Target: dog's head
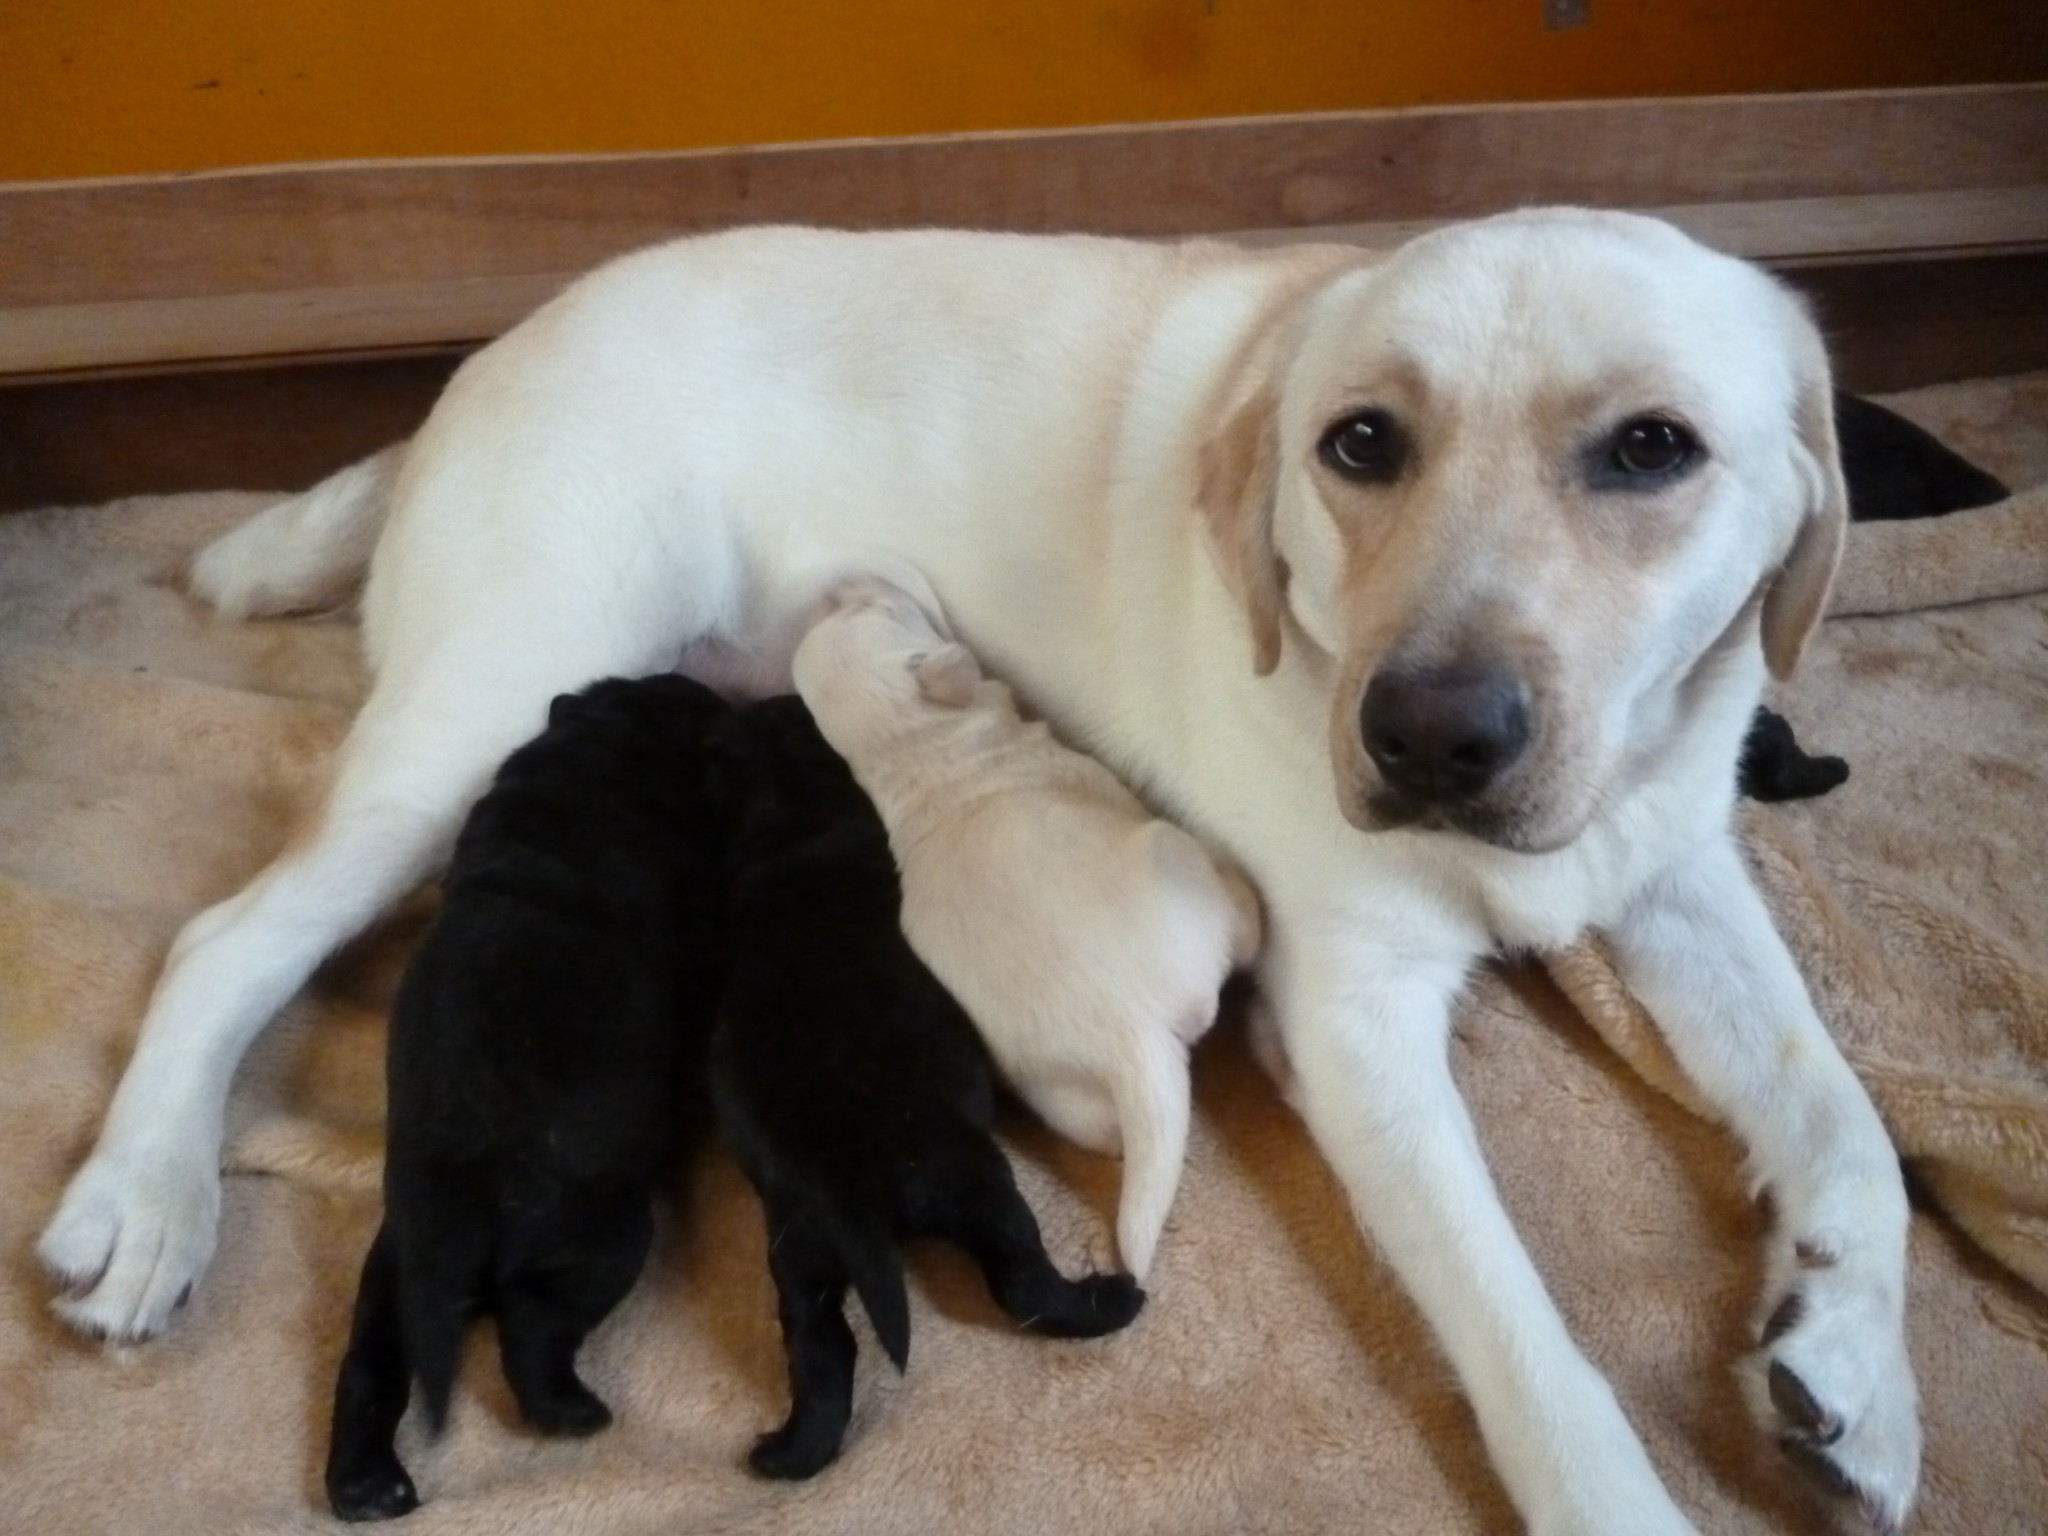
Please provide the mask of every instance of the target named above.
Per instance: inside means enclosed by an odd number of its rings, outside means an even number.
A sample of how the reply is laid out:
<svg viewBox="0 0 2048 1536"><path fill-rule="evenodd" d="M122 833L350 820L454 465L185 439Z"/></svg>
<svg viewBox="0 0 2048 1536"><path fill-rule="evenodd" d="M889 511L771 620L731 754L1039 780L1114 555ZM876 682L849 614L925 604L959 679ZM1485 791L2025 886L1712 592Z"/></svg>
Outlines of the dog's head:
<svg viewBox="0 0 2048 1536"><path fill-rule="evenodd" d="M1709 251L1665 223L1629 215L1551 209L1445 228L1375 262L1362 261L1275 307L1225 384L1199 468L1199 501L1223 575L1249 615L1254 667L1270 672L1288 644L1323 652L1335 677L1329 736L1342 812L1357 827L1436 826L1524 852L1560 848L1678 734L1704 671L1760 639L1772 671L1788 673L1824 608L1846 521L1825 350L1798 301L1755 267Z"/></svg>
<svg viewBox="0 0 2048 1536"><path fill-rule="evenodd" d="M957 708L971 701L983 675L970 652L955 641L936 611L936 598L918 596L892 581L863 575L836 583L826 594L821 614L797 649L792 669L799 689L835 738L861 721L886 722L929 704Z"/></svg>

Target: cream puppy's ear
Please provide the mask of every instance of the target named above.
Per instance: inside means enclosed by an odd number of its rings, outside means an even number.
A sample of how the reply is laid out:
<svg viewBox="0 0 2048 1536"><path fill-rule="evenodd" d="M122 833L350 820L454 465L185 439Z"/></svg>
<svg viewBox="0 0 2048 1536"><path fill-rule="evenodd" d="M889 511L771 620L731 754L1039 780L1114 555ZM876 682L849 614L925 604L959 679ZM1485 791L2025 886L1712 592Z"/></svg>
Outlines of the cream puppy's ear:
<svg viewBox="0 0 2048 1536"><path fill-rule="evenodd" d="M1197 499L1223 579L1246 612L1251 630L1256 675L1269 675L1279 663L1282 636L1281 617L1288 572L1275 547L1273 528L1277 481L1277 402L1271 388L1263 387L1232 411L1200 452Z"/></svg>
<svg viewBox="0 0 2048 1536"><path fill-rule="evenodd" d="M973 702L982 674L974 657L963 645L952 643L913 660L911 669L925 700L942 707L963 708Z"/></svg>
<svg viewBox="0 0 2048 1536"><path fill-rule="evenodd" d="M1798 353L1798 394L1795 404L1795 465L1806 496L1802 520L1788 556L1766 585L1761 620L1763 644L1770 673L1781 680L1791 675L1810 636L1822 617L1843 550L1848 518L1848 502L1836 434L1831 374L1822 339L1801 304L1788 295L1789 325L1794 328L1793 344Z"/></svg>

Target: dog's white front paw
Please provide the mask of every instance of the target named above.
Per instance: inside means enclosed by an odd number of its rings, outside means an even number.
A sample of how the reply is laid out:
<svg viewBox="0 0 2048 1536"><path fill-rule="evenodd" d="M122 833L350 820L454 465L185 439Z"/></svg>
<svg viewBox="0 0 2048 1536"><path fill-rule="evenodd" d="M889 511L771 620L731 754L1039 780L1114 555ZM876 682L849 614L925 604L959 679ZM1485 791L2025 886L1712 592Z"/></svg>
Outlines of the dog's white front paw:
<svg viewBox="0 0 2048 1536"><path fill-rule="evenodd" d="M1778 1262L1759 1350L1746 1372L1751 1405L1788 1459L1827 1494L1858 1504L1872 1529L1888 1535L1902 1529L1917 1490L1922 1447L1917 1391L1906 1347L1898 1288L1868 1256L1852 1256L1825 1239L1786 1240L1789 1262Z"/></svg>
<svg viewBox="0 0 2048 1536"><path fill-rule="evenodd" d="M123 1343L159 1334L191 1291L214 1254L221 1190L217 1170L206 1161L100 1149L75 1176L38 1246L38 1258L64 1288L53 1307L70 1325L91 1336Z"/></svg>

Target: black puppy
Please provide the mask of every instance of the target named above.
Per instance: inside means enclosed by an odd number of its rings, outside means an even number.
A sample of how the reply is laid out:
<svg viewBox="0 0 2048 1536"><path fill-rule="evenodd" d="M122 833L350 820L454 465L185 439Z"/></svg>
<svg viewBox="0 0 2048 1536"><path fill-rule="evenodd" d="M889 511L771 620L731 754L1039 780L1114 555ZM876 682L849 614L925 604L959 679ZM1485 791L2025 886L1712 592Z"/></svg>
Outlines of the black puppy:
<svg viewBox="0 0 2048 1536"><path fill-rule="evenodd" d="M1758 802L1771 803L1817 797L1847 781L1850 769L1843 758L1808 754L1799 744L1787 719L1760 705L1755 714L1738 763L1739 793Z"/></svg>
<svg viewBox="0 0 2048 1536"><path fill-rule="evenodd" d="M1994 503L2011 494L2002 482L1955 452L1918 425L1875 402L1838 390L1833 406L1851 518L1857 521L1901 520L1937 516Z"/></svg>
<svg viewBox="0 0 2048 1536"><path fill-rule="evenodd" d="M1996 502L2010 494L2003 483L1959 455L1914 423L1880 405L1844 391L1835 392L1834 415L1852 521L1903 520L1939 516ZM1840 757L1808 755L1797 742L1788 720L1761 706L1755 713L1739 766L1739 790L1748 797L1767 802L1816 797L1836 787L1849 777L1849 766Z"/></svg>
<svg viewBox="0 0 2048 1536"><path fill-rule="evenodd" d="M510 756L456 842L441 907L403 981L391 1017L385 1221L368 1253L336 1396L326 1484L333 1511L346 1521L395 1517L419 1502L392 1440L417 1379L434 1428L443 1425L467 1320L495 1313L503 1369L524 1417L544 1433L582 1435L606 1426L611 1414L574 1371L579 1344L631 1288L650 1246L652 1190L678 1150L677 1127L709 1120L701 1110L703 1057L723 975L721 849L704 797L702 749L708 728L729 711L713 693L679 676L601 683L554 701L545 733Z"/></svg>
<svg viewBox="0 0 2048 1536"><path fill-rule="evenodd" d="M1069 1282L1048 1261L1037 1225L992 1134L992 1069L970 1019L910 949L899 927L899 880L882 821L794 696L742 709L727 724L731 748L714 771L733 791L739 816L730 840L732 976L712 1043L710 1085L720 1127L764 1203L793 1401L786 1423L757 1442L750 1463L769 1477L809 1477L838 1454L850 1412L856 1343L842 1311L849 1282L858 1293L886 1352L900 1371L907 1358L910 1325L898 1240L915 1234L948 1237L976 1258L998 1303L1023 1326L1043 1335L1090 1338L1126 1326L1140 1310L1144 1294L1128 1274L1094 1274Z"/></svg>

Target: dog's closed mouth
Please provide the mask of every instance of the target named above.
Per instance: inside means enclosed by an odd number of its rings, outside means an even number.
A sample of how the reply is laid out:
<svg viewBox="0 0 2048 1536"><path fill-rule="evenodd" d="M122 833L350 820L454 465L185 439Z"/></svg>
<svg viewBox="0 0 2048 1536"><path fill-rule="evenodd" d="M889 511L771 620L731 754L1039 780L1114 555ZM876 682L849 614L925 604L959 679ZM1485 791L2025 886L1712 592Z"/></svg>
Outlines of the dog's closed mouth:
<svg viewBox="0 0 2048 1536"><path fill-rule="evenodd" d="M1374 829L1441 832L1465 835L1488 845L1515 852L1541 852L1530 846L1517 819L1484 805L1425 802L1384 787L1370 792L1365 799L1366 810Z"/></svg>

